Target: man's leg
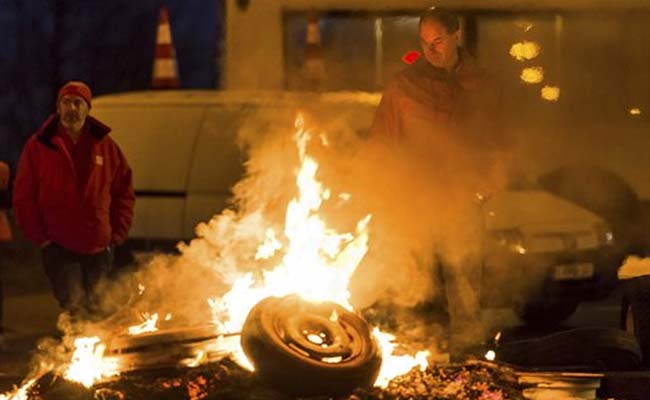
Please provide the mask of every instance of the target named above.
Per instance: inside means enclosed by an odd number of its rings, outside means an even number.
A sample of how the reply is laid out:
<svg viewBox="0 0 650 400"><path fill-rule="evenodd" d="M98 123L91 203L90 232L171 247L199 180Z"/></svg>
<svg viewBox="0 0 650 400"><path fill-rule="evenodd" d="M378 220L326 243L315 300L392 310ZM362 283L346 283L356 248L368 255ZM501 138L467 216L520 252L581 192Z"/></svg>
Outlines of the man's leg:
<svg viewBox="0 0 650 400"><path fill-rule="evenodd" d="M106 279L111 271L113 259L112 251L108 248L102 252L90 255L84 255L82 258L82 277L86 300L86 308L90 315L99 314L98 316L102 316L106 311L102 309L102 304L99 292L99 287L102 281Z"/></svg>
<svg viewBox="0 0 650 400"><path fill-rule="evenodd" d="M469 205L457 217L453 231L446 239L445 248L446 252L442 261L442 270L450 320L450 353L461 353L471 347L478 344L484 340L484 328L481 321L480 293L482 280L482 217L480 208Z"/></svg>
<svg viewBox="0 0 650 400"><path fill-rule="evenodd" d="M55 243L52 243L42 250L42 263L46 274L50 282L55 297L59 303L60 307L68 311L72 314L76 314L80 309L83 299L83 289L81 285L81 271L77 256L73 253Z"/></svg>
<svg viewBox="0 0 650 400"><path fill-rule="evenodd" d="M461 265L454 263L444 263L443 271L450 323L449 327L450 335L450 353L462 352L468 348L481 342L484 334L481 319L481 309L479 301L480 279L480 264L475 261L467 260L467 262Z"/></svg>

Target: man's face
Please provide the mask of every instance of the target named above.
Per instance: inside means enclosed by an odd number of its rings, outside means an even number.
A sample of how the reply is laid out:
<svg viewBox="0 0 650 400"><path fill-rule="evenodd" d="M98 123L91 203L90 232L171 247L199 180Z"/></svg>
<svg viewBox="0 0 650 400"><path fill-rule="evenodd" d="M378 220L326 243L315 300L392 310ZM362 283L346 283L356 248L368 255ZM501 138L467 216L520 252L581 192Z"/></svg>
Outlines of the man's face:
<svg viewBox="0 0 650 400"><path fill-rule="evenodd" d="M449 69L453 67L457 59L457 51L460 40L460 29L453 33L448 33L445 27L439 22L435 20L424 20L419 29L420 43L426 60L435 67Z"/></svg>
<svg viewBox="0 0 650 400"><path fill-rule="evenodd" d="M57 105L57 111L60 117L60 120L64 127L76 132L80 131L84 124L89 112L89 108L88 105L82 97L72 94L70 95L64 95L59 101Z"/></svg>

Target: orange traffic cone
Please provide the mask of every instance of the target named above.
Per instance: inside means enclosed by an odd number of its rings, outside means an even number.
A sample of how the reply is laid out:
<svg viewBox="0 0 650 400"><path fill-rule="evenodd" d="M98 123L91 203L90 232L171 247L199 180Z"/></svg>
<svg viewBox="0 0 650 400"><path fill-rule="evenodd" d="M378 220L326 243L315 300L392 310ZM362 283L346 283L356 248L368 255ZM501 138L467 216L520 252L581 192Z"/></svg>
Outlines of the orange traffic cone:
<svg viewBox="0 0 650 400"><path fill-rule="evenodd" d="M180 87L177 69L176 54L172 41L168 10L165 6L161 6L159 17L154 63L152 77L152 87L158 89L170 89Z"/></svg>
<svg viewBox="0 0 650 400"><path fill-rule="evenodd" d="M316 16L312 16L308 19L306 43L304 57L304 65L303 63L305 81L307 88L312 90L321 88L322 85L325 78L325 65L323 57L318 20Z"/></svg>

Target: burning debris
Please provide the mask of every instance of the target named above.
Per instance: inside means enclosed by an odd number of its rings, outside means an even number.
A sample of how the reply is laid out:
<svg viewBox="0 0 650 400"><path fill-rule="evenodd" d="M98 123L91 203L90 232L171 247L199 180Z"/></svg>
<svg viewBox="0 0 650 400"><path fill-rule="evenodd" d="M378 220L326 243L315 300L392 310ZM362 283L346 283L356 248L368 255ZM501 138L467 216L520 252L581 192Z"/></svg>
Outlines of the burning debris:
<svg viewBox="0 0 650 400"><path fill-rule="evenodd" d="M197 400L202 399L231 399L235 400L258 399L290 400L296 398L268 387L252 373L242 368L227 357L219 362L202 365L196 368L161 369L121 374L119 379L95 385L90 388L62 379L50 374L43 377L29 389L25 399L42 400L66 399L97 400L148 399L154 400L179 399ZM443 367L431 367L421 371L417 369L391 381L387 388L357 389L351 394L335 398L341 400L367 400L418 399L516 400L524 398L517 377L512 370L492 364L476 362L463 365L450 365ZM330 396L300 397L304 400L317 400L332 399L331 395ZM329 382L333 387L338 383Z"/></svg>

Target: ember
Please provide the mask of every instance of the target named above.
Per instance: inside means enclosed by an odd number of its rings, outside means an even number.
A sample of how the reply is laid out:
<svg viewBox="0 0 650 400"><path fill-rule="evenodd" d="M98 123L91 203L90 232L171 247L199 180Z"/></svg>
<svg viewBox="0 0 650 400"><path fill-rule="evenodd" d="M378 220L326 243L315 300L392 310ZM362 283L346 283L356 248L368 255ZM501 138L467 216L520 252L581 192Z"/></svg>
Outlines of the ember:
<svg viewBox="0 0 650 400"><path fill-rule="evenodd" d="M171 369L135 372L122 374L118 380L103 383L87 389L80 385L48 376L37 383L29 394L29 398L46 400L64 398L115 400L128 399L187 399L191 400L206 399L265 399L290 400L294 398L269 388L253 374L227 358L218 362L208 364L195 368ZM450 365L442 367L430 367L423 371L415 369L403 376L393 379L385 389L358 390L349 396L338 398L347 400L432 399L503 400L524 398L517 382L517 378L512 370L493 364L478 362L471 362L464 365ZM309 397L302 400L318 400L324 397Z"/></svg>

